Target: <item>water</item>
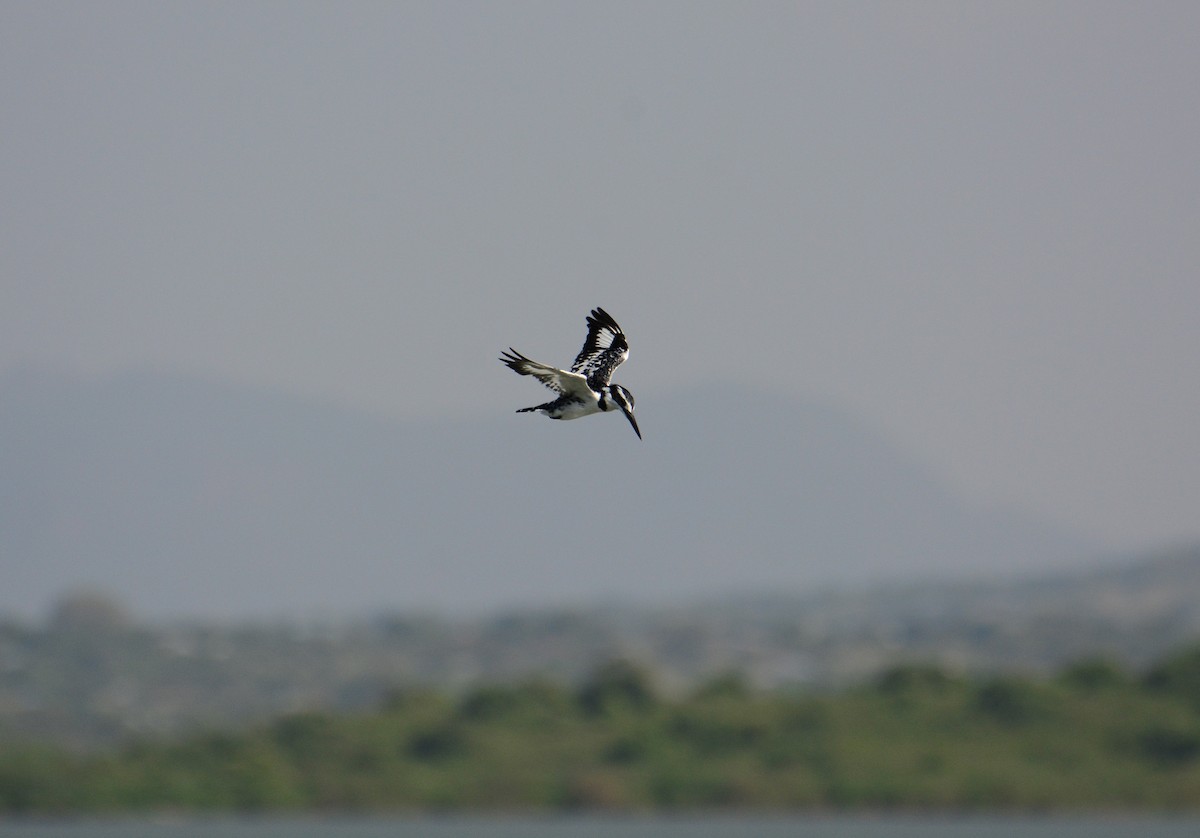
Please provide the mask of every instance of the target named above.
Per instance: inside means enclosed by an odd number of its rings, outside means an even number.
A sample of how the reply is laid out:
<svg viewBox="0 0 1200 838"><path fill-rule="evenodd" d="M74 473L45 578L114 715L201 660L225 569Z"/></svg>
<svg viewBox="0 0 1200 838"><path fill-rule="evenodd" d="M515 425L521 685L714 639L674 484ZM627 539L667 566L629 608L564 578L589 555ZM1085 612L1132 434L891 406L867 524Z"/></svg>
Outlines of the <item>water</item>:
<svg viewBox="0 0 1200 838"><path fill-rule="evenodd" d="M1193 838L1200 834L1200 818L1100 817L997 818L957 817L760 817L715 816L678 818L456 818L358 819L354 818L149 820L63 821L0 821L0 838L266 838L793 838L1044 838Z"/></svg>

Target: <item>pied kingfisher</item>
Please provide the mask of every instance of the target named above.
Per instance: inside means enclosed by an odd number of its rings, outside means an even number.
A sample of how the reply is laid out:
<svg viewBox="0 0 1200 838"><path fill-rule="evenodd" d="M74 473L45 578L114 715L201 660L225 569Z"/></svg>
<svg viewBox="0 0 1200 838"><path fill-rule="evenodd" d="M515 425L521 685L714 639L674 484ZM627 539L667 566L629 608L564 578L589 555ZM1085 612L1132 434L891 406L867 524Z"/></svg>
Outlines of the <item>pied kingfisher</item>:
<svg viewBox="0 0 1200 838"><path fill-rule="evenodd" d="M601 308L595 308L587 318L588 333L582 349L568 371L535 362L511 348L502 354L500 360L518 374L533 376L560 396L556 400L539 405L520 409L515 412L539 412L553 419L573 419L597 413L618 410L622 411L641 440L641 433L634 415L634 396L621 385L609 384L613 371L628 358L629 348L625 335L613 318Z"/></svg>

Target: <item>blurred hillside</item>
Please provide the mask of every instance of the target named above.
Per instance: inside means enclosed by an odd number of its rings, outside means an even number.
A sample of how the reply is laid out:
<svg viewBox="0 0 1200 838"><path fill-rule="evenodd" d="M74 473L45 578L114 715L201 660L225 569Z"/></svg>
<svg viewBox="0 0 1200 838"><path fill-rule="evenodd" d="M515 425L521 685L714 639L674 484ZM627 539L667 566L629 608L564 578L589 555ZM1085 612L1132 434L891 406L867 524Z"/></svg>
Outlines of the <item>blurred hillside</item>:
<svg viewBox="0 0 1200 838"><path fill-rule="evenodd" d="M287 713L318 709L345 711L377 707L398 689L422 685L457 691L482 683L515 682L534 677L575 685L608 660L628 658L651 670L666 691L682 691L725 673L740 673L751 685L825 688L859 681L906 662L936 663L947 670L975 674L1046 673L1081 659L1101 657L1127 667L1140 667L1200 636L1200 546L1084 571L997 581L927 583L812 596L706 600L680 607L599 607L569 610L513 610L482 618L451 618L398 612L356 621L325 623L145 623L102 595L79 595L62 600L44 625L11 620L0 623L0 739L33 738L82 745L110 742L135 734L171 734L197 728L237 726Z"/></svg>

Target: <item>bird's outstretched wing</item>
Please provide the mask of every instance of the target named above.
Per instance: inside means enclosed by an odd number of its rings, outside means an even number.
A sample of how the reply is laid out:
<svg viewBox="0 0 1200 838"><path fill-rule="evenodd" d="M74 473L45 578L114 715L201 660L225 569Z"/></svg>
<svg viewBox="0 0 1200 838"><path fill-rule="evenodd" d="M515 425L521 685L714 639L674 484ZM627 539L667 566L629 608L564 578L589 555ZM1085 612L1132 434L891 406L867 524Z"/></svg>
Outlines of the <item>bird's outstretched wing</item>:
<svg viewBox="0 0 1200 838"><path fill-rule="evenodd" d="M532 375L550 389L562 395L567 395L594 398L585 375L578 372L569 372L531 360L510 347L508 351L501 354L500 360L511 369L521 375Z"/></svg>
<svg viewBox="0 0 1200 838"><path fill-rule="evenodd" d="M587 318L588 334L582 349L572 364L571 371L585 377L588 385L595 391L608 384L613 372L629 356L629 346L622 329L606 311L598 307L593 310Z"/></svg>

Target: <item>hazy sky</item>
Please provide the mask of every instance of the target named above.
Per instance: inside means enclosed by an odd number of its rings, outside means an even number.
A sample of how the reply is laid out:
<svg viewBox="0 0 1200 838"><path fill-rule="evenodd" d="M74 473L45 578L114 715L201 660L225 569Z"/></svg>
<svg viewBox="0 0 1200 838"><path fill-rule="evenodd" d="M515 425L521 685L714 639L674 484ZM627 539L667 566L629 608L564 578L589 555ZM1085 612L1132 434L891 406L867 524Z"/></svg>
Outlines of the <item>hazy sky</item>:
<svg viewBox="0 0 1200 838"><path fill-rule="evenodd" d="M186 371L328 398L397 416L509 412L542 394L495 361L509 344L540 360L568 362L580 346L586 310L602 304L629 332L634 354L617 378L635 392L647 446L671 429L654 424L655 392L714 378L753 382L784 398L816 399L847 407L911 449L972 498L1018 503L1119 548L1200 536L1200 3L636 3L2 2L0 16L0 373L33 363L100 375L132 368Z"/></svg>

